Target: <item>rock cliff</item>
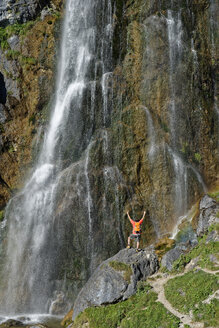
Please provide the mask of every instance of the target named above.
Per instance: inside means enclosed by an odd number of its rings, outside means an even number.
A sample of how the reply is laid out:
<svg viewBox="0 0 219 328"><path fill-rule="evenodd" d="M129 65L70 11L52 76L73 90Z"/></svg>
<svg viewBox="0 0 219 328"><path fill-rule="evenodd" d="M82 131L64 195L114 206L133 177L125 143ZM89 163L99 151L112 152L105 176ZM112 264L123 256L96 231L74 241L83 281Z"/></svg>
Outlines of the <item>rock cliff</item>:
<svg viewBox="0 0 219 328"><path fill-rule="evenodd" d="M22 270L14 271L16 278L22 280L29 258L39 258L45 265L44 291L48 285L49 292L44 295L44 302L53 303L56 296L63 300L63 290L72 303L81 288L101 262L125 246L130 227L125 213L129 209L132 217L139 217L145 208L146 216L142 229L142 244L143 248L162 237L167 238L183 217L189 216L192 205L196 204L197 211L192 212L194 226L200 210L197 205L202 195L210 191L218 192L218 152L219 114L217 101L218 97L218 22L219 8L216 0L179 1L135 0L74 1L72 9L83 5L92 9L92 14L77 19L78 24L82 24L88 37L86 47L75 47L73 54L79 50L82 59L86 48L92 53L82 62L71 53L66 82L62 87L67 89L78 67L88 66L83 76L83 90L70 99L62 131L53 141L57 140L52 173L37 190L45 190L52 181L48 194L39 205L35 201L31 214L24 205L28 195L21 189L30 176L34 165L38 160L54 103L55 79L58 62L62 12L62 0L47 1L33 0L29 1L1 1L0 34L1 44L0 53L0 210L4 210L8 200L12 198L5 212L0 211L0 220L6 218L3 227L1 256L7 255L4 263L14 263L15 250L21 250ZM26 244L21 244L26 237L26 225L39 231L38 239L32 234ZM25 298L32 297L21 291L22 301L17 305L25 307ZM205 233L205 214L198 228ZM82 31L74 28L74 44ZM190 226L184 229L194 236ZM8 226L12 227L11 234L7 236ZM40 269L36 281L42 278ZM27 221L29 217L33 214L34 221ZM31 182L41 173L37 171ZM44 227L48 234L40 234ZM14 281L16 287L21 285L19 281ZM15 234L18 245L13 244ZM18 234L17 220L20 224ZM39 296L38 303L42 303Z"/></svg>
<svg viewBox="0 0 219 328"><path fill-rule="evenodd" d="M3 209L10 196L12 191L22 187L28 171L38 152L42 138L43 129L48 119L48 105L52 97L54 90L54 81L60 26L60 10L61 2L55 1L37 1L33 0L27 5L25 1L3 1L1 5L0 31L1 39L0 58L1 86L2 93L0 108L0 159L0 182L1 186L0 191L0 208Z"/></svg>
<svg viewBox="0 0 219 328"><path fill-rule="evenodd" d="M138 253L134 249L121 251L113 257L102 263L78 295L73 309L63 321L63 325L71 328L87 327L92 328L110 326L133 327L133 321L140 327L158 327L161 322L163 327L190 327L194 328L203 327L217 327L218 289L217 275L218 271L219 232L218 228L219 220L214 214L216 205L218 210L218 205L209 197L204 197L200 204L201 212L197 222L199 227L203 220L203 216L205 211L205 232L195 244L184 243L183 253L172 252L180 247L176 246L164 255L159 269L158 259L152 249L145 249ZM194 233L200 234L198 228ZM152 314L155 309L158 315ZM154 304L159 304L158 309ZM178 232L183 233L183 230Z"/></svg>

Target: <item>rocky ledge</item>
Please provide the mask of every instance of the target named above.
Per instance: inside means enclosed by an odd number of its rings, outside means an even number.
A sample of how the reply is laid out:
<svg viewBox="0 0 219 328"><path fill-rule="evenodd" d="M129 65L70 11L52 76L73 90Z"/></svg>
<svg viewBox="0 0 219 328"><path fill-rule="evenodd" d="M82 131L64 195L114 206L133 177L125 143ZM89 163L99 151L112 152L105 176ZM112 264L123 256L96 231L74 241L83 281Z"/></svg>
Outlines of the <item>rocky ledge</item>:
<svg viewBox="0 0 219 328"><path fill-rule="evenodd" d="M146 248L137 253L135 249L124 249L112 257L103 262L96 270L79 294L75 302L74 307L73 315L72 319L74 320L78 315L81 312L85 309L92 306L99 306L105 304L114 303L120 300L124 300L136 293L138 281L143 280L154 273L159 269L159 264L158 259L152 248Z"/></svg>

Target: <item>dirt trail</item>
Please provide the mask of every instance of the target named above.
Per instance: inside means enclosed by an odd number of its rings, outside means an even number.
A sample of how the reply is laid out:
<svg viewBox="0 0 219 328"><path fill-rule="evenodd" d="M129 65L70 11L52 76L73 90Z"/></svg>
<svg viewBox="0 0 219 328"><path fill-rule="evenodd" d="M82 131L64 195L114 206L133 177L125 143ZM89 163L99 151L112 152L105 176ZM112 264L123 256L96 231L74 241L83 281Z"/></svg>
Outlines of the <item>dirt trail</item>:
<svg viewBox="0 0 219 328"><path fill-rule="evenodd" d="M191 316L180 312L173 307L166 298L165 295L164 290L164 286L169 280L174 278L176 277L183 276L189 270L185 270L183 273L174 275L175 276L167 276L163 274L158 273L150 277L157 280L150 280L149 282L150 284L158 295L158 301L162 303L165 307L167 310L180 319L181 322L180 327L183 327L185 324L190 325L191 328L202 328L204 327L204 323L198 322L193 322L193 320ZM202 269L198 267L197 268L197 269L201 269L207 273L213 274L217 274L219 271L213 271L206 269Z"/></svg>

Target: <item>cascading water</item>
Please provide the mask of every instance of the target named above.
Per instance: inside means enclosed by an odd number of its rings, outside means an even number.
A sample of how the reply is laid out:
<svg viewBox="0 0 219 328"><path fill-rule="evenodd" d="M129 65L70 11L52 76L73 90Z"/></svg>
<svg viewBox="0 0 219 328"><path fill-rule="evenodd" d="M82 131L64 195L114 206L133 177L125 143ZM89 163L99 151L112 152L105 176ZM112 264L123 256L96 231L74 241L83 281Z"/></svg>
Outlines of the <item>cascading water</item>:
<svg viewBox="0 0 219 328"><path fill-rule="evenodd" d="M171 139L173 147L176 147L177 139L177 114L176 99L175 80L175 76L176 68L179 64L182 51L182 39L181 41L183 31L182 28L182 24L180 15L180 11L175 18L173 15L173 12L170 10L168 10L167 24L168 28L169 53L170 69L170 73L169 77L170 81L170 119Z"/></svg>
<svg viewBox="0 0 219 328"><path fill-rule="evenodd" d="M180 8L176 13L171 9L167 11L167 29L169 48L169 67L170 103L169 107L170 119L170 148L168 145L168 151L172 158L175 177L175 185L173 193L175 200L174 199L175 212L177 216L185 214L188 209L188 188L189 174L188 169L190 168L204 192L206 189L205 185L198 171L190 164L186 164L179 155L180 148L180 139L182 136L182 132L179 123L182 118L180 117L181 113L180 112L181 108L178 108L179 96L179 90L176 90L177 80L182 74L181 67L184 54L184 47L182 39L183 37L183 27L181 19L181 13ZM191 37L191 50L194 61L194 67L196 73L198 70L198 63L197 54L194 48L194 41Z"/></svg>
<svg viewBox="0 0 219 328"><path fill-rule="evenodd" d="M112 37L113 28L112 21L112 8L111 1L75 0L68 0L66 6L66 12L62 36L62 41L54 107L39 159L31 177L21 192L11 200L8 206L6 218L8 231L5 269L2 273L3 284L0 288L1 299L0 304L0 314L29 313L44 313L48 311L50 306L48 300L52 297L54 290L63 290L62 282L57 280L55 272L61 257L59 250L62 244L62 238L57 227L55 216L59 186L62 174L62 170L66 168L68 164L79 159L80 155L85 151L85 159L80 172L77 174L78 184L77 192L80 198L80 176L84 175L86 199L83 205L87 217L88 233L89 240L87 250L90 259L94 256L92 210L93 206L89 178L89 156L93 144L91 140L94 122L94 116L97 111L96 95L98 79L102 80L103 107L100 124L106 125L108 117L108 79L110 75L109 70L111 65ZM84 118L83 113L85 109L84 100L89 104L86 109L89 115ZM101 13L102 19L98 27L96 13ZM103 36L100 43L97 34L99 28L102 32ZM100 65L99 73L97 77L97 69ZM95 268L91 265L91 271Z"/></svg>

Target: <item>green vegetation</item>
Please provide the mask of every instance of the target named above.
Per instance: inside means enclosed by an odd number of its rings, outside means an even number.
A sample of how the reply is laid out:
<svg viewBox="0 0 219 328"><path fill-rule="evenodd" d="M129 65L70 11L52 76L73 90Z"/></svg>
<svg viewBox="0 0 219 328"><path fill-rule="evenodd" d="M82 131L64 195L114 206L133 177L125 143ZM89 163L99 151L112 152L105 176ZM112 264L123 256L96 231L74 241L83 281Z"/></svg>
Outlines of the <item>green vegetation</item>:
<svg viewBox="0 0 219 328"><path fill-rule="evenodd" d="M35 23L35 21L30 21L28 22L23 24L19 24L17 23L12 25L8 25L6 28L0 27L0 33L1 47L4 51L5 50L9 48L9 45L7 41L11 36L16 34L17 35L19 36L26 35L27 32L32 28Z"/></svg>
<svg viewBox="0 0 219 328"><path fill-rule="evenodd" d="M218 259L219 261L219 242L210 241L206 243L207 235L204 235L199 241L198 245L194 248L187 254L179 256L181 257L173 263L173 267L172 272L182 272L187 264L194 258L198 258L198 262L197 263L200 267L205 268L207 268L211 270L218 270L219 268L218 266L217 266L211 261L210 256L212 255ZM210 232L214 230L218 231L219 229L219 224L218 224L209 228L209 232Z"/></svg>
<svg viewBox="0 0 219 328"><path fill-rule="evenodd" d="M21 66L28 65L34 65L38 62L37 61L35 58L31 57L20 56L19 59L19 63L20 61Z"/></svg>
<svg viewBox="0 0 219 328"><path fill-rule="evenodd" d="M115 261L111 261L110 263L109 261L109 264L114 270L119 271L123 271L124 273L124 279L129 283L130 283L130 279L132 274L132 270L130 266L124 263Z"/></svg>
<svg viewBox="0 0 219 328"><path fill-rule="evenodd" d="M29 125L33 124L34 125L36 121L36 114L32 114L29 118Z"/></svg>
<svg viewBox="0 0 219 328"><path fill-rule="evenodd" d="M188 142L184 142L183 141L182 146L180 151L185 155L188 156L190 153L191 152L189 146Z"/></svg>
<svg viewBox="0 0 219 328"><path fill-rule="evenodd" d="M1 210L0 213L0 221L1 223L4 219L4 210Z"/></svg>
<svg viewBox="0 0 219 328"><path fill-rule="evenodd" d="M13 59L13 60L18 58L18 57L20 54L20 52L9 49L8 51L7 49L6 56L6 57L8 60Z"/></svg>
<svg viewBox="0 0 219 328"><path fill-rule="evenodd" d="M137 294L126 301L111 305L99 307L94 307L86 309L82 314L80 314L71 327L74 328L79 328L88 322L90 328L115 328L119 327L124 328L135 328L139 327L150 328L157 328L162 326L162 328L177 328L179 325L179 319L173 315L159 302L157 302L157 296L153 291L148 291L149 288L147 284L144 289L138 290Z"/></svg>
<svg viewBox="0 0 219 328"><path fill-rule="evenodd" d="M199 153L195 153L195 155L194 156L196 161L199 162L200 162L202 158L200 154Z"/></svg>
<svg viewBox="0 0 219 328"><path fill-rule="evenodd" d="M198 310L204 300L208 298L208 296L218 289L218 276L204 272L200 270L201 271L195 272L189 272L183 275L170 280L169 280L165 286L165 295L171 304L181 312L188 313L192 310Z"/></svg>
<svg viewBox="0 0 219 328"><path fill-rule="evenodd" d="M218 327L219 317L219 301L218 299L214 299L209 303L211 304L206 304L200 303L198 308L193 311L194 316L195 320L199 321L203 321L205 325L205 327Z"/></svg>
<svg viewBox="0 0 219 328"><path fill-rule="evenodd" d="M159 120L159 121L161 128L165 131L163 132L169 133L170 131L168 125L163 121Z"/></svg>
<svg viewBox="0 0 219 328"><path fill-rule="evenodd" d="M218 202L219 202L219 191L215 191L217 192L208 193L209 196Z"/></svg>

